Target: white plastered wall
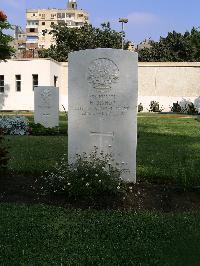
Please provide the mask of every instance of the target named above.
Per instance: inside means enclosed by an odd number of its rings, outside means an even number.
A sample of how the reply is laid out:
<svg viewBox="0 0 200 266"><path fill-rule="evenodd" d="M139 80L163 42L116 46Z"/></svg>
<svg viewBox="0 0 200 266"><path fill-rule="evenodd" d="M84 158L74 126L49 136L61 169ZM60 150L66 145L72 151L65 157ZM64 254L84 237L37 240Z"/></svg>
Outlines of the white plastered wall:
<svg viewBox="0 0 200 266"><path fill-rule="evenodd" d="M174 62L159 62L141 63L140 61L138 72L139 93L138 104L142 103L143 107L143 111L149 111L149 106L151 101L158 101L161 109L167 112L171 110L171 106L178 101L184 104L186 101L195 103L195 105L200 111L200 62L190 62L186 63ZM0 95L0 110L33 110L34 102L34 94L32 88L32 74L38 74L39 78L39 85L44 86L54 86L54 75L58 77L58 84L60 96L60 110L63 111L63 106L68 110L68 62L61 63L48 59L28 59L26 60L9 60L6 62L0 62L0 75L5 75L5 93ZM15 77L17 74L22 76L22 85L21 92L16 92Z"/></svg>
<svg viewBox="0 0 200 266"><path fill-rule="evenodd" d="M34 93L32 83L32 74L38 74L38 86L54 86L54 76L58 76L58 85L63 91L61 75L62 69L59 63L52 60L46 59L28 59L26 60L9 60L6 62L0 61L0 75L4 75L5 92L0 94L0 110L34 110ZM19 92L16 91L16 82L15 75L21 75L21 91Z"/></svg>
<svg viewBox="0 0 200 266"><path fill-rule="evenodd" d="M200 63L198 62L155 62L149 63L139 63L139 96L138 103L143 105L145 111L149 111L149 106L151 101L155 101L159 102L159 105L162 110L167 112L171 110L173 103L179 102L183 106L188 102L193 102L197 108L200 108Z"/></svg>

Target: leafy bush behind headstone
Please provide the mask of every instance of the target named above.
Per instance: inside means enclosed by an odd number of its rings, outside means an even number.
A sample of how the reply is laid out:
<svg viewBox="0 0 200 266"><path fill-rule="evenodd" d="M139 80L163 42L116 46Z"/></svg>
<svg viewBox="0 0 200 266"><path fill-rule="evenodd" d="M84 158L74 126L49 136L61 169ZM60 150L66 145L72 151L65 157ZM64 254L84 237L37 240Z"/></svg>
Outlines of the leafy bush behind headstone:
<svg viewBox="0 0 200 266"><path fill-rule="evenodd" d="M62 135L67 135L67 129L66 127L62 128L63 127L46 128L42 125L38 123L37 124L33 123L29 123L29 131L30 135L39 136L49 136L53 135L51 136Z"/></svg>
<svg viewBox="0 0 200 266"><path fill-rule="evenodd" d="M3 131L4 130L0 129L0 171L1 173L3 169L4 171L6 167L9 160L8 153L8 152L4 144L4 138Z"/></svg>
<svg viewBox="0 0 200 266"><path fill-rule="evenodd" d="M172 108L171 106L171 111L177 113L183 113L191 115L198 114L198 111L192 102L186 101L178 102L178 100L175 104L174 102Z"/></svg>

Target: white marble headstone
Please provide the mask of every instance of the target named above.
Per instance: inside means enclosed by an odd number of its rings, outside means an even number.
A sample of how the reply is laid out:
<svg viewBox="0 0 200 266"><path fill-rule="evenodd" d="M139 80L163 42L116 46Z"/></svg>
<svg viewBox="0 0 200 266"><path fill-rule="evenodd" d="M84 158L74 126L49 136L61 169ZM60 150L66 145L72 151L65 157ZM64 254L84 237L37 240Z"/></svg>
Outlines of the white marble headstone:
<svg viewBox="0 0 200 266"><path fill-rule="evenodd" d="M136 182L136 157L137 135L137 108L138 86L138 57L137 53L115 49L98 48L93 50L88 50L70 53L69 58L69 111L68 113L69 117L68 124L69 128L68 135L68 153L69 161L73 162L77 154L90 153L94 150L94 146L97 146L99 151L103 151L106 154L111 154L114 161L118 163L122 172L122 177L125 181Z"/></svg>
<svg viewBox="0 0 200 266"><path fill-rule="evenodd" d="M39 86L34 88L34 122L42 125L47 128L51 128L55 127L59 125L59 89L55 87L51 86Z"/></svg>

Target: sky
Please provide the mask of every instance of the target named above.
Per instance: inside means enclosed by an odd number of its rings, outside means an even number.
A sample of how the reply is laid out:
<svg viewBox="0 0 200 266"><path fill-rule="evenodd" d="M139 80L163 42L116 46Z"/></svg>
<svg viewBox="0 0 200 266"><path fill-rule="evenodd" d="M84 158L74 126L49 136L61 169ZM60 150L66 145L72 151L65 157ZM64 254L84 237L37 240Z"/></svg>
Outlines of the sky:
<svg viewBox="0 0 200 266"><path fill-rule="evenodd" d="M125 25L126 38L131 41L138 43L146 39L150 38L153 40L158 40L160 36L165 37L167 33L174 30L178 32L184 32L187 30L191 30L192 27L200 27L200 0L77 0L78 7L89 12L90 21L93 26L99 27L101 23L109 21L111 23L111 27L119 31L121 30L121 24L117 21L121 16L129 19L129 23ZM65 8L67 1L65 0L0 0L0 10L2 10L6 13L11 24L19 25L25 28L25 11L29 8L46 8L50 7L59 8Z"/></svg>

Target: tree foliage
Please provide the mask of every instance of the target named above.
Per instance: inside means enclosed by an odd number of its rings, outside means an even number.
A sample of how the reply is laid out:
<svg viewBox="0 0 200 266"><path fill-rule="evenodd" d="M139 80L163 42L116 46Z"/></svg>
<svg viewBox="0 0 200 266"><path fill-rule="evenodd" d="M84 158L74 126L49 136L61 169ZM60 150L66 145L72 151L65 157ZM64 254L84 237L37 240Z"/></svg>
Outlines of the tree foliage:
<svg viewBox="0 0 200 266"><path fill-rule="evenodd" d="M10 35L5 34L5 33L2 31L7 30L12 28L8 21L7 22L7 17L1 10L0 13L0 60L4 60L10 58L14 51L12 47L11 48L10 43L13 39Z"/></svg>
<svg viewBox="0 0 200 266"><path fill-rule="evenodd" d="M174 31L173 32L169 32L166 38L162 37L161 36L159 42L156 42L152 41L152 45L151 48L145 48L138 51L139 55L139 60L142 61L175 61L173 62L182 61L199 61L200 59L200 33L199 29L195 28L193 28L190 33L189 31L185 32L184 34L178 33Z"/></svg>
<svg viewBox="0 0 200 266"><path fill-rule="evenodd" d="M101 25L101 28L96 28L91 25L87 24L79 28L71 28L64 24L59 25L55 25L50 33L53 35L56 44L51 46L49 49L40 51L39 53L40 57L50 57L58 61L68 61L68 53L75 51L88 49L103 48L113 48L120 49L121 47L122 37L121 33L111 29L110 23L105 23ZM125 44L125 49L128 48L128 41Z"/></svg>

